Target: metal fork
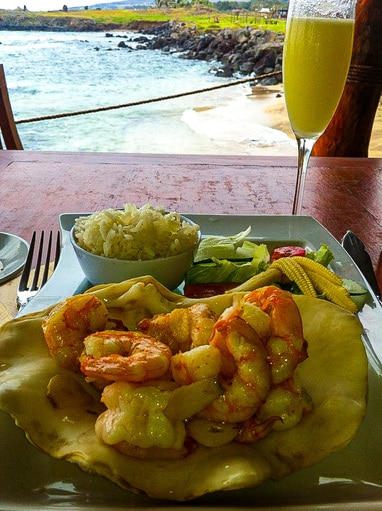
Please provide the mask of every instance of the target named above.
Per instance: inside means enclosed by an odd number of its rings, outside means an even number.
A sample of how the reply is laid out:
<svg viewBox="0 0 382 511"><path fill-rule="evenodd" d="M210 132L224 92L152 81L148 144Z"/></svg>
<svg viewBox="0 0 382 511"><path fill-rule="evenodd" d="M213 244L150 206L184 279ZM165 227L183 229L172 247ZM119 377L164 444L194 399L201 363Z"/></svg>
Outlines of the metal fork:
<svg viewBox="0 0 382 511"><path fill-rule="evenodd" d="M46 248L43 246L45 245L44 241L45 235L44 231L41 231L37 253L35 249L37 233L34 230L32 237L27 257L21 277L16 300L19 308L23 308L35 295L47 281L49 277L49 270L52 254L53 234L51 230L48 239L48 244ZM61 245L60 236L60 232L57 232L54 252L54 268L56 268L59 258ZM31 272L33 265L35 269L32 281L29 287L27 286L31 275ZM39 278L43 264L44 266L44 270L41 279ZM35 259L35 265L33 264Z"/></svg>

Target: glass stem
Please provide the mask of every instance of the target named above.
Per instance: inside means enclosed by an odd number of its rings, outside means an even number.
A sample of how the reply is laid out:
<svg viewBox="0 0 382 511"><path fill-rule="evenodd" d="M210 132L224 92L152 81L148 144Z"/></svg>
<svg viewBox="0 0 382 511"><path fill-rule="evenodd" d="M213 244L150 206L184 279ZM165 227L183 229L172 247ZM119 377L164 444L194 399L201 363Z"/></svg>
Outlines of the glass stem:
<svg viewBox="0 0 382 511"><path fill-rule="evenodd" d="M300 215L302 210L302 206L304 191L305 181L306 175L311 153L316 139L308 139L296 137L298 146L298 167L296 183L293 206L292 215Z"/></svg>

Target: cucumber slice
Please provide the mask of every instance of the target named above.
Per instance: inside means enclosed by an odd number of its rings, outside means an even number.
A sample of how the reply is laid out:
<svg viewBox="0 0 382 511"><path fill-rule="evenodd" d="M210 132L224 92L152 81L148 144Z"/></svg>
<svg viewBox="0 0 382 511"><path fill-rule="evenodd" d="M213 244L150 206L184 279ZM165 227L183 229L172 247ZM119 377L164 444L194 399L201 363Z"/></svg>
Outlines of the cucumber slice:
<svg viewBox="0 0 382 511"><path fill-rule="evenodd" d="M357 282L350 279L342 279L343 285L349 292L352 299L356 304L360 311L365 304L367 299L368 294L368 290L362 285Z"/></svg>

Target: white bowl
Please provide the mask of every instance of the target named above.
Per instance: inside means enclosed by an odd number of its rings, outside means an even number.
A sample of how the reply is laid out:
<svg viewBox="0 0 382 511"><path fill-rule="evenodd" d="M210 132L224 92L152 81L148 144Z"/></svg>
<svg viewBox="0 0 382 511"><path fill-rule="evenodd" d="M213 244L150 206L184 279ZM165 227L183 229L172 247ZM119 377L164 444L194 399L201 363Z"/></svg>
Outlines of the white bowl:
<svg viewBox="0 0 382 511"><path fill-rule="evenodd" d="M85 250L77 244L74 238L74 226L70 232L70 240L78 259L80 265L86 277L92 285L116 283L133 278L151 275L159 282L171 290L177 288L183 282L185 273L192 265L201 237L200 229L198 232L198 238L197 242L193 248L181 253L167 257L148 260L127 260L112 258L94 254ZM196 225L191 221L182 215L182 220L186 221L192 225Z"/></svg>

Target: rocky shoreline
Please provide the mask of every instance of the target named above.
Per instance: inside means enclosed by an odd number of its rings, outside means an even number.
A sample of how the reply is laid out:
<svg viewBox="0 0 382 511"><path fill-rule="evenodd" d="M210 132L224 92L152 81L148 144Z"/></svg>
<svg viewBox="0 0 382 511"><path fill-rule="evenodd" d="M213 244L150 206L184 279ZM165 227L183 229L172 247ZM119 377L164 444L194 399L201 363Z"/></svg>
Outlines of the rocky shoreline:
<svg viewBox="0 0 382 511"><path fill-rule="evenodd" d="M262 85L267 86L281 83L282 58L284 34L250 27L239 29L226 29L217 32L197 33L196 29L183 23L171 21L166 23L147 28L139 27L139 36L123 36L123 40L118 43L118 47L133 51L133 47L129 43L139 44L134 48L140 50L144 49L159 50L166 52L177 52L181 58L187 59L202 60L215 63L212 70L217 76L226 77L231 77L236 74L244 76L254 76L271 75L257 81ZM113 32L107 32L105 36L114 37Z"/></svg>
<svg viewBox="0 0 382 511"><path fill-rule="evenodd" d="M89 19L66 16L49 17L43 16L31 16L20 14L2 17L0 12L0 30L23 31L54 31L97 32L104 31L108 37L116 36L121 37L120 32L125 31L139 33L144 35L123 36L123 40L118 43L118 48L133 51L137 49L160 50L166 52L178 52L181 58L203 60L214 63L212 71L218 76L231 77L236 74L246 76L271 75L257 82L264 86L280 84L282 80L281 70L284 35L268 30L263 30L251 27L236 29L227 29L202 33L197 32L196 28L180 22L172 21L161 23L138 21L126 25L114 24L102 24ZM135 42L133 47L128 42Z"/></svg>
<svg viewBox="0 0 382 511"><path fill-rule="evenodd" d="M258 76L266 74L272 75L258 82L265 86L276 85L282 81L282 59L284 34L255 28L249 26L242 29L227 29L217 32L210 32L203 34L198 34L195 29L187 27L184 23L169 22L160 26L148 29L142 32L155 37L144 42L146 48L180 52L182 58L202 60L218 63L215 67L216 76L230 77L236 74L246 76L251 75Z"/></svg>

